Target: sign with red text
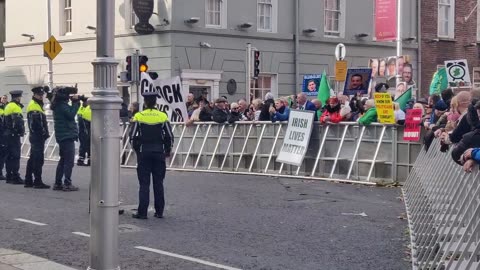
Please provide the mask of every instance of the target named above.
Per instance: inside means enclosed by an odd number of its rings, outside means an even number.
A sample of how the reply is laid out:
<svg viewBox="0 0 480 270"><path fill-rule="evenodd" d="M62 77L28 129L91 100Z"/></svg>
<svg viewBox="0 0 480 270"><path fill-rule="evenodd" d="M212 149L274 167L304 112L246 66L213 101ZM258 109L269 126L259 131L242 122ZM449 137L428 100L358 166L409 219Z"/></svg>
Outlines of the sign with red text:
<svg viewBox="0 0 480 270"><path fill-rule="evenodd" d="M397 24L397 19L396 4L397 0L375 0L375 36L377 41L392 41L396 40Z"/></svg>
<svg viewBox="0 0 480 270"><path fill-rule="evenodd" d="M393 103L391 97L389 93L374 93L375 106L377 111L377 116L378 120L380 123L389 124L395 124L395 120L393 108Z"/></svg>
<svg viewBox="0 0 480 270"><path fill-rule="evenodd" d="M406 141L419 141L420 139L420 134L421 128L420 124L422 121L422 113L423 113L422 109L409 109L406 113L405 126L404 131L404 135L403 139Z"/></svg>

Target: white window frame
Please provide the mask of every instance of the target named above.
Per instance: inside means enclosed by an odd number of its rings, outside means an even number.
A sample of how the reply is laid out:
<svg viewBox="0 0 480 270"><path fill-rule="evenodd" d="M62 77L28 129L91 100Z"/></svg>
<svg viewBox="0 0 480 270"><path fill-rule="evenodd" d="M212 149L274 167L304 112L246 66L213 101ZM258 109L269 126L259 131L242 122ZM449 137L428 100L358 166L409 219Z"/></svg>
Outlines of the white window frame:
<svg viewBox="0 0 480 270"><path fill-rule="evenodd" d="M278 0L271 0L270 6L271 5L272 6L270 15L271 19L270 25L271 27L270 29L262 28L260 24L260 18L262 14L260 14L260 5L269 3L265 3L265 0L257 0L257 31L260 32L268 32L275 33L277 32L278 14Z"/></svg>
<svg viewBox="0 0 480 270"><path fill-rule="evenodd" d="M332 11L334 12L336 11L334 10L327 10L326 8L326 4L328 0L324 0L324 7L323 5L324 13L324 37L342 38L345 36L345 32L346 8L346 1L344 0L339 0L339 4L340 6L338 10L335 10L339 12L339 16L338 31L337 30L338 35L332 34L330 33L335 33L335 31L330 31L330 29L327 29L327 25L326 21L327 19L327 15L326 15L328 11Z"/></svg>
<svg viewBox="0 0 480 270"><path fill-rule="evenodd" d="M437 36L440 38L444 38L453 39L455 36L455 0L448 0L446 1L450 1L450 4L440 3L445 0L438 0L437 19ZM440 7L443 6L448 6L449 4L450 8L450 9L448 21L448 31L447 35L442 35L440 32L440 25L445 21L441 19L440 12Z"/></svg>
<svg viewBox="0 0 480 270"><path fill-rule="evenodd" d="M60 12L60 16L61 20L60 22L62 35L66 36L68 35L72 35L73 29L73 11L72 4L73 0L60 0L60 8L61 6ZM67 20L67 16L66 13L69 12L70 14L70 20ZM68 8L66 5L66 1L70 1L70 5ZM69 24L69 27L66 25Z"/></svg>
<svg viewBox="0 0 480 270"><path fill-rule="evenodd" d="M209 13L208 5L210 0L205 0L205 27L210 28L227 28L227 0L217 0L220 1L220 23L219 25L211 24L208 23Z"/></svg>
<svg viewBox="0 0 480 270"><path fill-rule="evenodd" d="M125 28L128 29L133 29L135 25L136 24L140 21L139 20L134 11L133 6L133 0L125 0Z"/></svg>
<svg viewBox="0 0 480 270"><path fill-rule="evenodd" d="M251 85L255 83L255 80L252 79L250 85L250 93L247 93L247 98L250 98L251 94L253 94L253 99L255 99L255 91L262 91L262 92L258 98L262 99L263 100L265 95L268 91L272 93L274 97L278 97L278 74L272 73L260 73L258 77L261 78L266 78L266 77L270 78L270 90L266 90L269 88L264 88L262 87L256 88Z"/></svg>

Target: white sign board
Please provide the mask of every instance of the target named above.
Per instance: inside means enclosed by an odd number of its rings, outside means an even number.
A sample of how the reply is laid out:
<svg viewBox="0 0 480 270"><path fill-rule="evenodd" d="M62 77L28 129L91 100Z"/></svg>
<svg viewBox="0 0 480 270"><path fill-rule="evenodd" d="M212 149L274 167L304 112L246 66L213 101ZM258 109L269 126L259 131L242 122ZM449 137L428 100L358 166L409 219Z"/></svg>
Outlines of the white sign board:
<svg viewBox="0 0 480 270"><path fill-rule="evenodd" d="M157 102L159 110L165 112L168 116L171 122L185 122L188 118L187 110L186 106L187 90L182 88L183 87L179 76L167 79L162 79L152 80L148 74L149 73L142 73L140 84L140 93L149 92L157 92ZM139 102L140 108L143 108L143 98Z"/></svg>
<svg viewBox="0 0 480 270"><path fill-rule="evenodd" d="M470 78L468 64L466 59L461 59L459 60L453 60L445 61L445 65L447 73L447 77L448 81L450 87L455 87L470 86L471 84L471 80Z"/></svg>
<svg viewBox="0 0 480 270"><path fill-rule="evenodd" d="M346 48L344 44L340 43L336 46L335 52L335 56L337 61L342 61L346 56Z"/></svg>
<svg viewBox="0 0 480 270"><path fill-rule="evenodd" d="M278 162L297 166L301 166L305 155L307 151L313 126L315 112L302 110L291 110L290 112L287 130L279 153L276 160Z"/></svg>

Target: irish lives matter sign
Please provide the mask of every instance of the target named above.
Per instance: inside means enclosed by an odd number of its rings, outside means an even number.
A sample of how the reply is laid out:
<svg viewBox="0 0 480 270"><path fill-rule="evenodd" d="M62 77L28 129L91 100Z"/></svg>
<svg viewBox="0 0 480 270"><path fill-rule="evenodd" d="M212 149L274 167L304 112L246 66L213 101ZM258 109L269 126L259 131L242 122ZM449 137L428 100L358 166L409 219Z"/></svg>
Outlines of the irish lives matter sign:
<svg viewBox="0 0 480 270"><path fill-rule="evenodd" d="M406 141L418 141L420 140L420 136L421 128L420 124L422 121L422 110L420 109L409 109L406 113L405 126L404 131L404 135L403 139Z"/></svg>
<svg viewBox="0 0 480 270"><path fill-rule="evenodd" d="M392 41L396 40L397 23L397 19L396 4L397 0L375 0L375 36L377 41Z"/></svg>
<svg viewBox="0 0 480 270"><path fill-rule="evenodd" d="M375 106L377 111L378 121L381 123L390 124L394 124L395 120L393 108L393 104L389 93L374 93Z"/></svg>
<svg viewBox="0 0 480 270"><path fill-rule="evenodd" d="M286 134L279 153L276 160L278 162L297 166L301 166L305 155L308 149L308 146L312 130L314 119L314 112L301 110L292 110L290 113Z"/></svg>
<svg viewBox="0 0 480 270"><path fill-rule="evenodd" d="M159 110L165 112L169 116L170 122L185 122L188 117L186 103L185 105L187 94L183 87L179 76L167 79L162 79L152 80L148 74L149 73L142 73L140 87L141 93L148 92L157 92L157 101ZM143 106L142 102L139 106Z"/></svg>

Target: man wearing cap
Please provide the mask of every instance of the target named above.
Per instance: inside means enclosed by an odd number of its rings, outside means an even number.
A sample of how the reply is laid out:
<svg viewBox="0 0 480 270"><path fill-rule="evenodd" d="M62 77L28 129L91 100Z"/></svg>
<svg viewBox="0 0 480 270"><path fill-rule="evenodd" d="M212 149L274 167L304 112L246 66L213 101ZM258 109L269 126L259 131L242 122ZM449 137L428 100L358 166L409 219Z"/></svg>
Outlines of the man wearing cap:
<svg viewBox="0 0 480 270"><path fill-rule="evenodd" d="M7 184L25 184L19 173L20 166L21 146L21 140L20 138L24 136L25 132L24 122L22 112L23 105L20 103L23 91L21 90L14 90L10 92L12 100L5 108L5 121L6 133L5 131L7 146L6 171Z"/></svg>
<svg viewBox="0 0 480 270"><path fill-rule="evenodd" d="M218 123L225 123L229 120L230 116L230 114L226 108L227 104L227 100L223 97L219 97L215 102L215 107L212 113L212 120Z"/></svg>
<svg viewBox="0 0 480 270"><path fill-rule="evenodd" d="M44 162L44 150L45 140L50 137L48 127L47 119L43 107L43 97L45 93L44 87L39 86L32 89L33 95L32 99L27 107L27 117L29 132L29 140L31 147L30 156L27 163L25 179L25 188L47 189L51 187L43 183L42 176L42 169Z"/></svg>
<svg viewBox="0 0 480 270"><path fill-rule="evenodd" d="M153 179L155 217L162 218L165 205L163 182L166 171L166 163L165 158L170 156L174 138L171 129L167 114L156 109L156 102L157 94L154 92L143 92L145 110L138 112L133 119L133 126L130 133L131 143L137 154L137 173L140 187L139 190L139 204L137 213L132 215L133 218L140 219L147 219L147 215L149 203L150 187L151 176Z"/></svg>
<svg viewBox="0 0 480 270"><path fill-rule="evenodd" d="M7 95L3 95L0 100L0 180L6 180L5 174L4 176L3 174L3 170L5 166L6 157L7 153L6 140L5 134L4 117L4 111L6 106L8 102L8 98Z"/></svg>
<svg viewBox="0 0 480 270"><path fill-rule="evenodd" d="M90 130L92 114L90 106L88 104L88 99L84 98L82 101L82 105L79 110L77 114L77 120L79 128L79 139L80 143L79 150L79 157L77 161L77 166L90 166ZM87 163L84 161L87 160Z"/></svg>

